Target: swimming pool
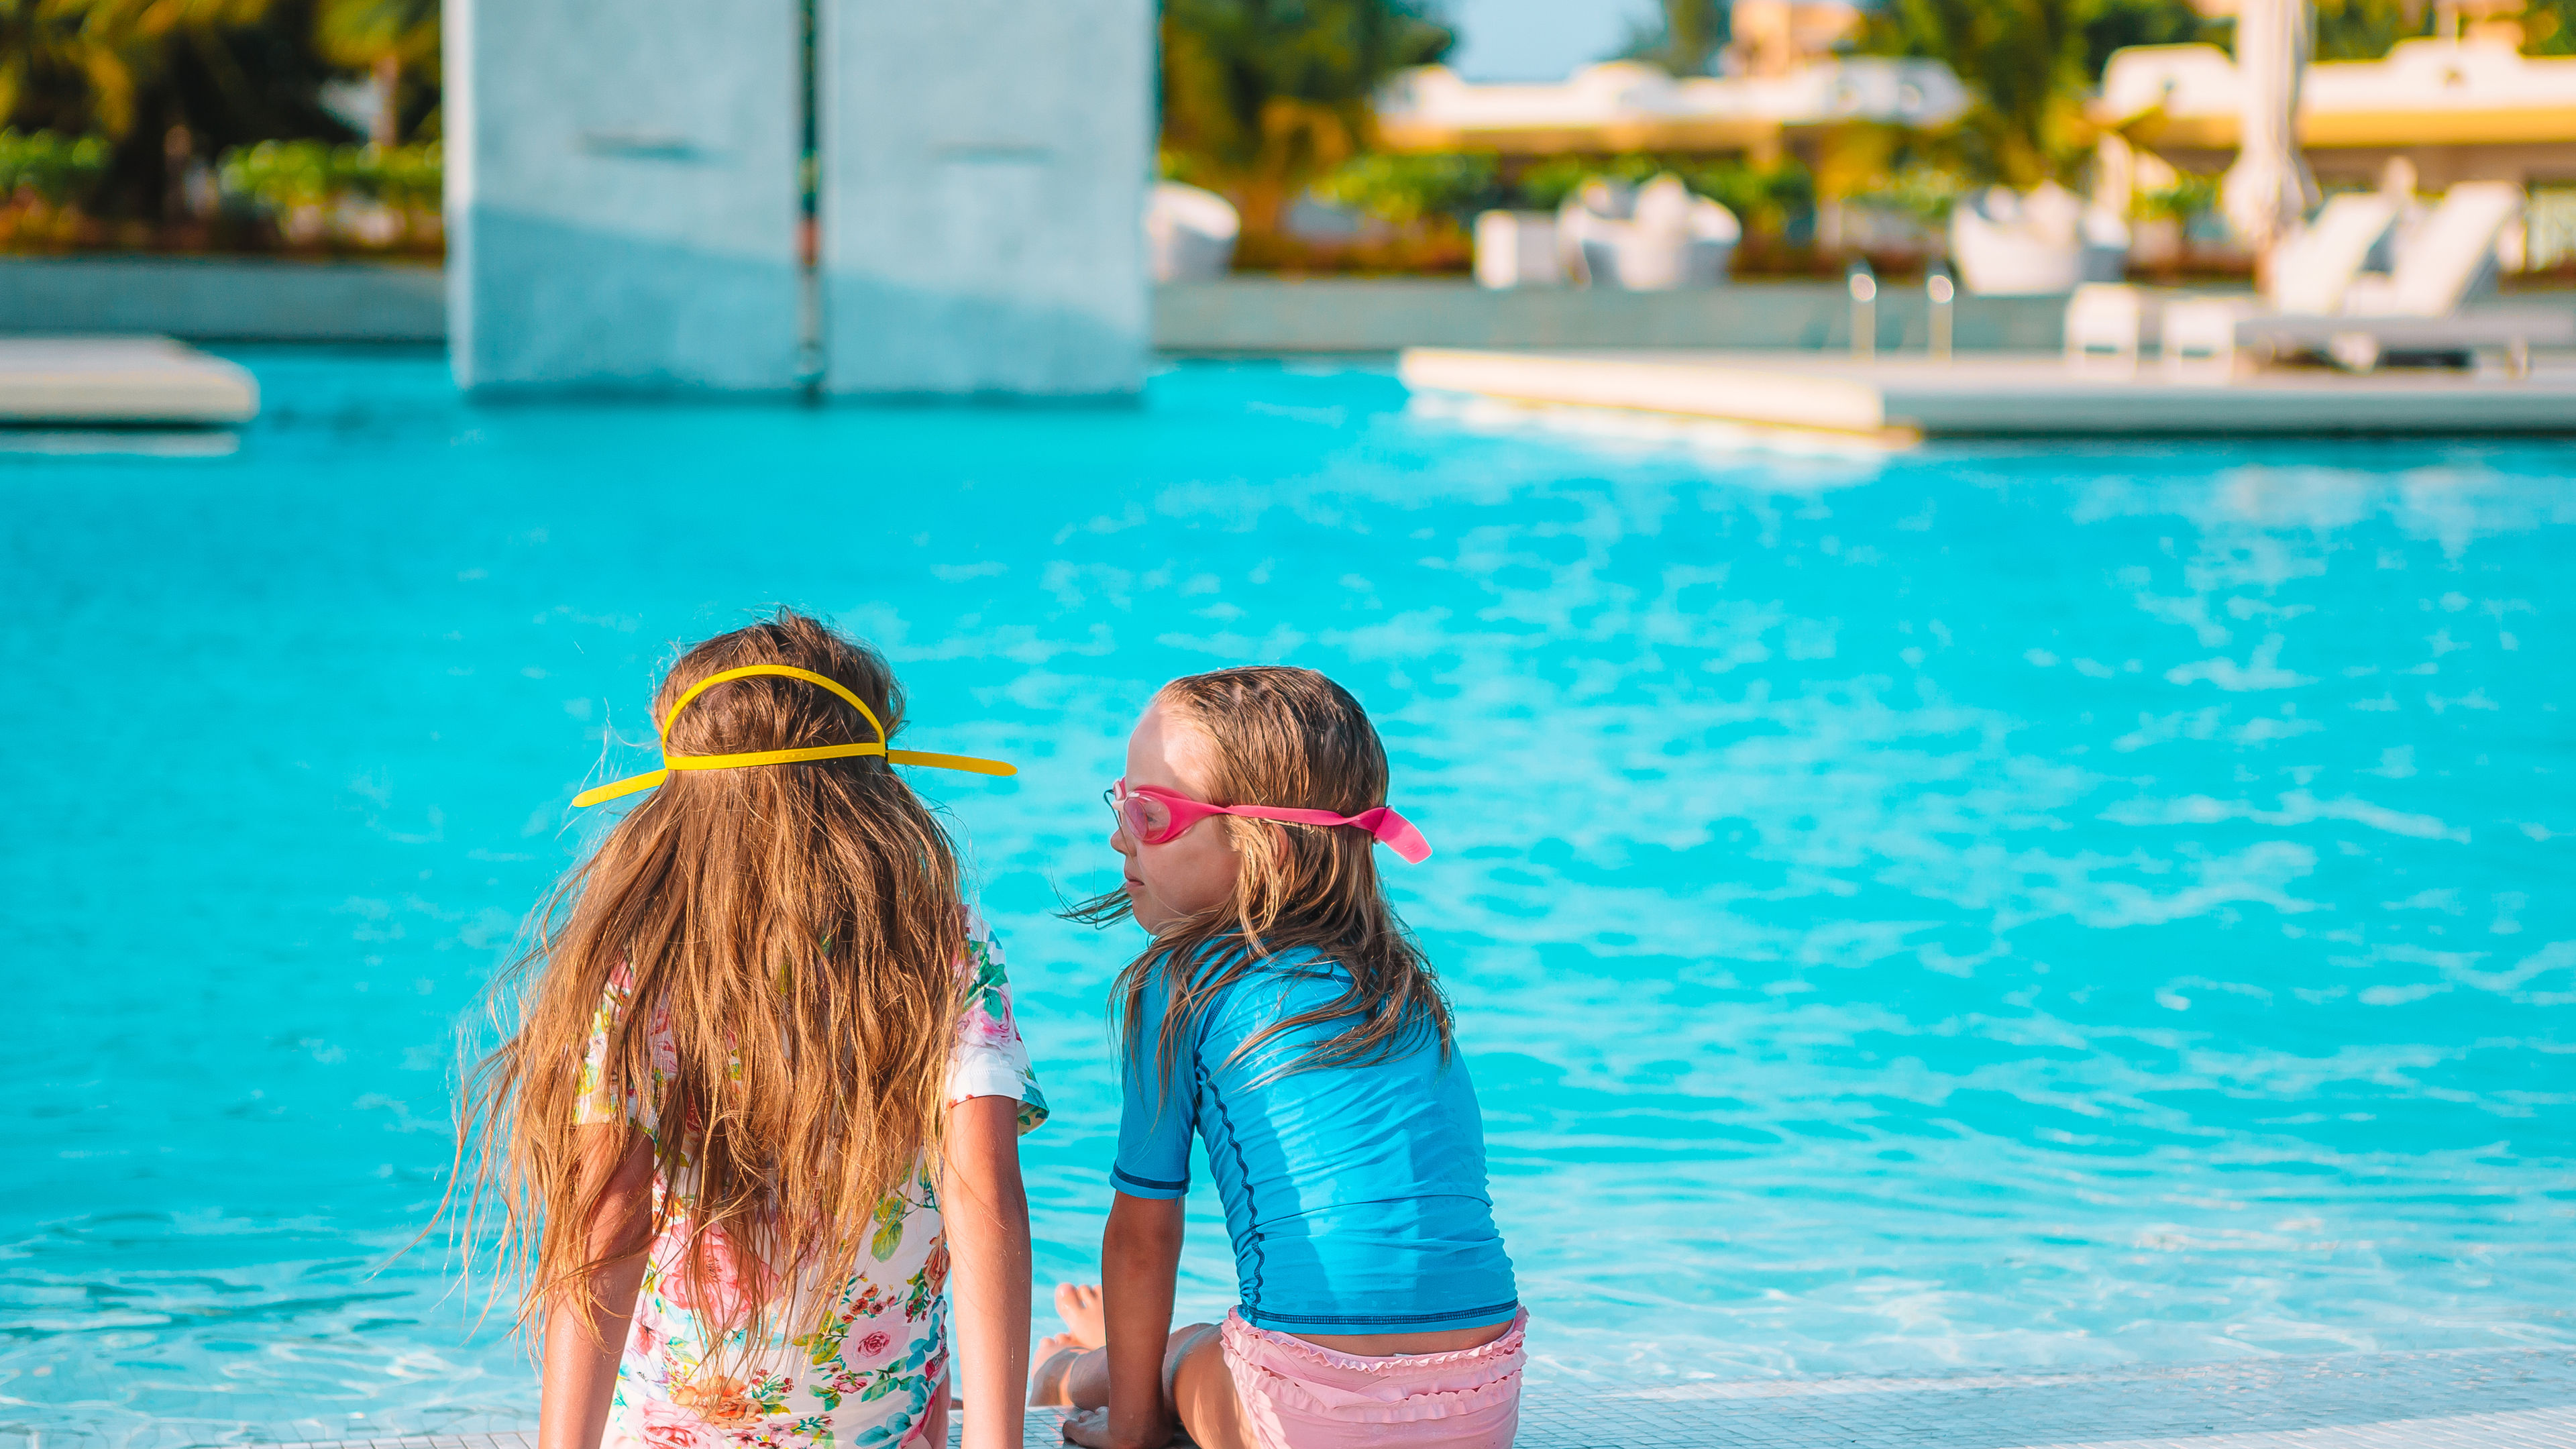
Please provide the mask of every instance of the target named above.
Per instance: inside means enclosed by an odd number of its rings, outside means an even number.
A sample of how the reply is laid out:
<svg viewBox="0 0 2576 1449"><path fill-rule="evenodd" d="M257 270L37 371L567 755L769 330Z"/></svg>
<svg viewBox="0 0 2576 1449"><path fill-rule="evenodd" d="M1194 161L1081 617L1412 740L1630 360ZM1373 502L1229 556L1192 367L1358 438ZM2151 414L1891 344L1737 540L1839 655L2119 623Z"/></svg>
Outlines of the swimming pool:
<svg viewBox="0 0 2576 1449"><path fill-rule="evenodd" d="M523 1422L534 1381L433 1241L373 1272L428 1221L446 1180L452 1037L532 900L577 845L570 794L648 755L645 690L668 649L780 600L827 611L889 649L926 742L1021 762L1016 782L926 778L969 842L1056 1118L1026 1143L1044 1283L1090 1273L1112 1139L1101 988L1127 944L1049 914L1106 879L1101 789L1133 711L1165 676L1250 659L1324 667L1372 706L1435 858L1389 872L1453 990L1492 1136L1494 1185L1547 1375L1736 1376L2576 1342L2576 792L2569 785L2576 448L2519 445L1949 446L1891 458L1789 458L1475 427L1415 409L1381 370L1199 365L1164 372L1135 412L461 405L435 356L247 350L269 409L230 458L0 457L0 720L17 755L1 852L12 1017L0 1200L0 1436L166 1442L380 1435ZM1183 1311L1216 1312L1232 1285L1213 1201L1194 1217Z"/></svg>

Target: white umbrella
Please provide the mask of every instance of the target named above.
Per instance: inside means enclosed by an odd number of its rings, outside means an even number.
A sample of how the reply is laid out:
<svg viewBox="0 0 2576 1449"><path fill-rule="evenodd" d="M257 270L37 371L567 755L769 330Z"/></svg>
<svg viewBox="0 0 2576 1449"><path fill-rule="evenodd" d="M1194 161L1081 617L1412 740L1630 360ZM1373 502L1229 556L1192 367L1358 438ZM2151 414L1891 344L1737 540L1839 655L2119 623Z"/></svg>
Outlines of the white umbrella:
<svg viewBox="0 0 2576 1449"><path fill-rule="evenodd" d="M2319 193L2297 142L2296 118L2302 73L2310 52L2313 30L2308 0L2238 0L2236 30L2236 63L2242 106L2239 155L2222 180L2221 202L2229 221L2260 256L2296 230Z"/></svg>

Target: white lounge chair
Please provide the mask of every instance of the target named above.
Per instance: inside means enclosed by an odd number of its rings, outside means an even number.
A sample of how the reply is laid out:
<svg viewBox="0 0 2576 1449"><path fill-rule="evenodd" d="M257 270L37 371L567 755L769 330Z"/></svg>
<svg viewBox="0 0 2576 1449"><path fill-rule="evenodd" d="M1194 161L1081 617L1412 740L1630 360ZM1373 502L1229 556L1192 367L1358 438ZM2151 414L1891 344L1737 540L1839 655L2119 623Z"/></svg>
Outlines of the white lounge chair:
<svg viewBox="0 0 2576 1449"><path fill-rule="evenodd" d="M2311 251L2275 255L2276 309L2255 310L2224 302L2177 303L2166 312L2164 345L2169 365L2180 372L2232 373L2240 348L2260 358L2320 352L2353 371L2369 371L2390 354L2457 361L2479 350L2503 350L2512 372L2526 371L2531 346L2576 344L2576 313L2562 307L2486 307L2463 312L2463 305L2495 281L2497 246L2522 210L2522 191L2508 182L2464 182L2453 186L2436 210L2400 241L2394 269L2384 277L2359 272L2360 263L2395 219L2394 206L2374 198L2336 198L2310 232L2320 232L2339 203L2347 203L2348 228ZM2318 274L2349 257L2354 271L2328 301Z"/></svg>
<svg viewBox="0 0 2576 1449"><path fill-rule="evenodd" d="M2235 373L2239 325L2260 319L2339 313L2348 294L2397 221L2396 203L2380 193L2346 193L2329 198L2314 219L2275 248L2269 269L2270 292L2260 299L2214 298L2185 299L2169 304L2161 316L2161 347L2167 370L2177 377L2219 381Z"/></svg>
<svg viewBox="0 0 2576 1449"><path fill-rule="evenodd" d="M2069 368L2079 372L2104 372L2123 375L2135 372L2140 348L2144 305L2139 288L2125 284L2091 283L2078 286L2070 299L2065 319L2064 344Z"/></svg>
<svg viewBox="0 0 2576 1449"><path fill-rule="evenodd" d="M2270 310L2279 313L2309 315L2338 312L2373 254L2399 218L2396 204L2382 193L2345 193L2328 199L2316 217L2292 238L2275 248L2271 270Z"/></svg>
<svg viewBox="0 0 2576 1449"><path fill-rule="evenodd" d="M1174 182L1161 182L1151 190L1144 219L1151 275L1157 283L1216 280L1227 275L1240 229L1238 212L1222 195Z"/></svg>
<svg viewBox="0 0 2576 1449"><path fill-rule="evenodd" d="M1567 280L1557 244L1557 217L1552 213L1491 210L1477 215L1474 236L1474 275L1481 286L1491 289L1561 285Z"/></svg>
<svg viewBox="0 0 2576 1449"><path fill-rule="evenodd" d="M1678 177L1665 173L1634 192L1604 181L1590 182L1559 210L1556 242L1569 274L1582 285L1643 291L1712 287L1723 283L1742 232L1734 213L1716 202L1693 195Z"/></svg>
<svg viewBox="0 0 2576 1449"><path fill-rule="evenodd" d="M2054 183L2045 183L2026 194L1995 186L1961 201L1951 212L1951 254L1966 290L1983 295L2066 295L2087 282L2116 282L2122 278L2131 235L2125 222Z"/></svg>
<svg viewBox="0 0 2576 1449"><path fill-rule="evenodd" d="M2519 219L2525 206L2522 188L2504 181L2456 183L2444 196L2440 205L2402 240L2394 268L2384 280L2365 276L2347 294L2343 311L2356 316L2442 317L2457 311L2471 297L2494 290L2497 279L2497 249L2507 230Z"/></svg>

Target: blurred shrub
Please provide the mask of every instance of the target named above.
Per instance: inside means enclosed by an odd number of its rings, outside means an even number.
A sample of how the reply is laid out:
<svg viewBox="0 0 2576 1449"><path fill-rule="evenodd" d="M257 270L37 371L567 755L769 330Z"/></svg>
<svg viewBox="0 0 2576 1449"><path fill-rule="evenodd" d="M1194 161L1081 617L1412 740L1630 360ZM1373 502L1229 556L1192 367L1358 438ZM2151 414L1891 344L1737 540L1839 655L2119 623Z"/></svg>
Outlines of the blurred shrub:
<svg viewBox="0 0 2576 1449"><path fill-rule="evenodd" d="M1801 164L1785 161L1765 168L1742 162L1705 163L1677 171L1692 189L1728 207L1748 229L1776 235L1786 231L1795 220L1814 211L1815 189L1812 175Z"/></svg>
<svg viewBox="0 0 2576 1449"><path fill-rule="evenodd" d="M108 143L99 136L68 137L49 131L21 132L0 129L0 203L27 193L50 206L61 207L84 201L106 173L110 157Z"/></svg>
<svg viewBox="0 0 2576 1449"><path fill-rule="evenodd" d="M2025 190L2047 179L2070 180L2090 154L2093 132L2082 111L2110 53L2125 46L2194 40L2202 36L2207 24L2187 0L1887 0L1868 12L1855 49L1864 54L1936 58L1950 65L1973 98L1969 111L1945 131L1942 162L1980 182L2002 182Z"/></svg>
<svg viewBox="0 0 2576 1449"><path fill-rule="evenodd" d="M324 206L354 198L410 209L436 209L441 194L442 162L438 143L395 147L332 145L317 140L268 141L224 154L219 171L225 189L275 211Z"/></svg>
<svg viewBox="0 0 2576 1449"><path fill-rule="evenodd" d="M2218 202L2218 177L2182 172L2171 186L2137 192L2132 207L2139 217L2146 219L2169 219L2183 223L2215 209Z"/></svg>
<svg viewBox="0 0 2576 1449"><path fill-rule="evenodd" d="M1936 232L1946 226L1952 209L1974 187L1965 176L1945 168L1924 164L1912 164L1879 179L1854 194L1852 200L1882 207L1906 216Z"/></svg>
<svg viewBox="0 0 2576 1449"><path fill-rule="evenodd" d="M335 145L307 140L264 142L224 154L219 170L224 192L247 201L274 225L279 236L292 247L344 245L367 250L436 245L442 238L439 208L442 170L440 148L436 143L397 147Z"/></svg>
<svg viewBox="0 0 2576 1449"><path fill-rule="evenodd" d="M1610 156L1556 157L1533 164L1521 172L1512 189L1518 205L1552 211L1590 180L1603 179L1637 186L1666 171L1679 176L1692 191L1728 207L1749 230L1777 234L1787 229L1792 221L1813 209L1814 191L1812 175L1794 161L1766 167L1743 161L1633 153Z"/></svg>
<svg viewBox="0 0 2576 1449"><path fill-rule="evenodd" d="M373 182L377 196L391 204L418 209L439 210L443 202L443 154L439 142L384 148L379 155Z"/></svg>
<svg viewBox="0 0 2576 1449"><path fill-rule="evenodd" d="M1396 71L1439 60L1455 42L1453 34L1433 18L1423 0L1167 0L1160 6L1162 150L1167 174L1224 194L1238 207L1246 234L1279 231L1288 206L1318 179L1364 152L1375 125L1371 100Z"/></svg>
<svg viewBox="0 0 2576 1449"><path fill-rule="evenodd" d="M1402 227L1435 218L1461 219L1501 202L1498 158L1486 153L1438 153L1420 155L1368 154L1351 159L1321 179L1313 189L1321 198Z"/></svg>

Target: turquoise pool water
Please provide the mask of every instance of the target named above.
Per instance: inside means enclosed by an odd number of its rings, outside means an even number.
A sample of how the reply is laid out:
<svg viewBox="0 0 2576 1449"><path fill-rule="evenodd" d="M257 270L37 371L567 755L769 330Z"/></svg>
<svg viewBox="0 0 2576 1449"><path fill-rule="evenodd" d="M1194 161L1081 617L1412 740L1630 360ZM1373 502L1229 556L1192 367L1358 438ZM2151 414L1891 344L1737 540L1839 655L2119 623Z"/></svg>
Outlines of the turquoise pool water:
<svg viewBox="0 0 2576 1449"><path fill-rule="evenodd" d="M11 1042L0 1083L0 1434L160 1443L374 1434L521 1422L534 1382L434 1240L375 1270L428 1222L445 1184L453 1036L528 905L578 845L571 794L647 756L646 689L670 648L782 600L833 613L899 661L926 745L1019 760L1014 783L928 776L970 844L1057 1118L1026 1144L1044 1281L1089 1274L1112 1138L1101 986L1130 944L1048 914L1106 878L1099 795L1131 715L1163 677L1227 662L1286 659L1334 672L1375 710L1435 859L1391 874L1453 989L1490 1126L1497 1199L1549 1375L1748 1376L2576 1341L2576 789L2571 789L2576 449L2462 444L1942 447L1891 459L1789 459L1474 427L1416 410L1380 371L1252 365L1167 371L1140 411L802 411L704 406L464 407L434 356L251 352L269 408L230 458L0 457L0 732L14 752L0 852ZM1232 1286L1218 1218L1200 1203L1183 1308L1214 1313Z"/></svg>

